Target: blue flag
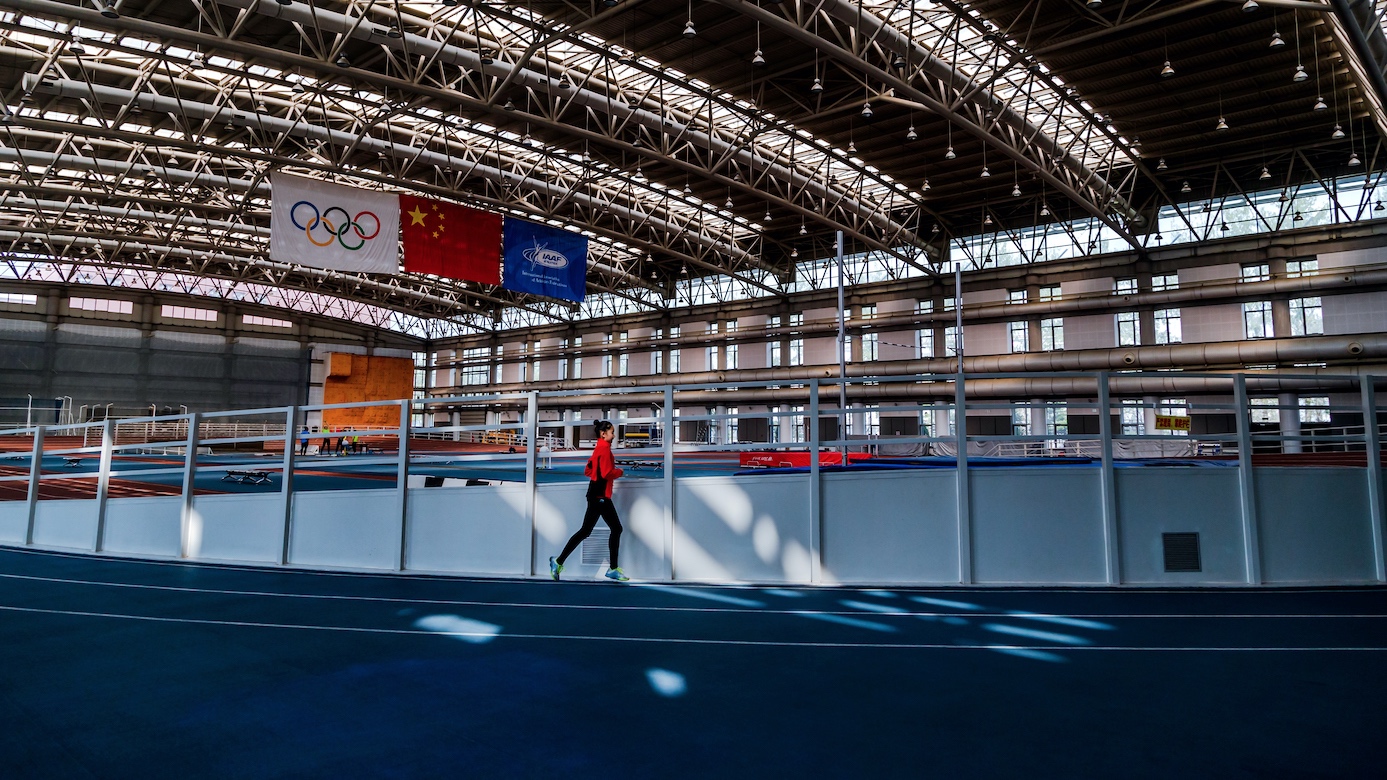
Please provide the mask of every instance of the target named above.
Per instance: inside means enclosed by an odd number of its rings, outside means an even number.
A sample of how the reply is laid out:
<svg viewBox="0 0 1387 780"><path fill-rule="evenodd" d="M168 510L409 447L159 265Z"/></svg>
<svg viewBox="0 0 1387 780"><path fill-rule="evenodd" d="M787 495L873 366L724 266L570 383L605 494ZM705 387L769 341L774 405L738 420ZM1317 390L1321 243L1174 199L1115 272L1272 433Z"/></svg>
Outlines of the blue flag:
<svg viewBox="0 0 1387 780"><path fill-rule="evenodd" d="M578 302L584 301L588 239L577 233L532 222L506 217L503 228L503 272L502 287L515 292L528 293Z"/></svg>

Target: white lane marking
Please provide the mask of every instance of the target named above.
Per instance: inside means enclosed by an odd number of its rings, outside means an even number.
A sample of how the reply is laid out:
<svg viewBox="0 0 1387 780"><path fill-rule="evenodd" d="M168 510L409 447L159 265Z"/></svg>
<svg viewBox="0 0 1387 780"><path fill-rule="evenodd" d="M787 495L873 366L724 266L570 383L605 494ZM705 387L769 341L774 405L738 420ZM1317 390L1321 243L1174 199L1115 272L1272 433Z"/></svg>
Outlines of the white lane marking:
<svg viewBox="0 0 1387 780"><path fill-rule="evenodd" d="M888 649L995 650L999 647L1037 651L1053 650L1054 646L1004 646L980 644L931 644L840 642L803 642L772 640L751 640L606 636L566 634L524 634L503 632L498 636L510 639L593 641L731 646ZM177 624L374 634L425 636L453 636L455 632L436 632L423 630L340 626L321 626L260 622L168 617L22 607L0 605L0 611L114 619ZM1202 647L1145 647L1108 645L1110 646L1065 647L1066 652L1098 651L1127 652L1387 652L1387 647L1328 646L1320 647Z"/></svg>
<svg viewBox="0 0 1387 780"><path fill-rule="evenodd" d="M1037 640L1067 645L1092 645L1091 641L1081 637L1070 635L1006 625L989 623L982 626L984 630Z"/></svg>
<svg viewBox="0 0 1387 780"><path fill-rule="evenodd" d="M100 581L0 573L0 578L74 585L217 595L350 601L378 603L454 606L669 612L783 614L798 614L798 610L712 608L708 607L675 607L640 605L606 605L408 598L223 589ZM1292 619L1387 619L1387 614L1349 614L1165 613L1085 614L1067 617L1010 611L970 613L976 618L1045 618L1057 622L1087 618L1120 619L1191 619L1195 618ZM696 591L698 597L734 604L745 601L758 606L760 602L715 594L679 585L663 585L655 583L638 583L628 587L654 589L689 596ZM894 614L921 618L952 617L954 613L902 611ZM856 614L852 612L819 611L825 614ZM941 601L912 597L916 602ZM822 591L829 594L842 591L834 589ZM961 602L942 602L957 605Z"/></svg>

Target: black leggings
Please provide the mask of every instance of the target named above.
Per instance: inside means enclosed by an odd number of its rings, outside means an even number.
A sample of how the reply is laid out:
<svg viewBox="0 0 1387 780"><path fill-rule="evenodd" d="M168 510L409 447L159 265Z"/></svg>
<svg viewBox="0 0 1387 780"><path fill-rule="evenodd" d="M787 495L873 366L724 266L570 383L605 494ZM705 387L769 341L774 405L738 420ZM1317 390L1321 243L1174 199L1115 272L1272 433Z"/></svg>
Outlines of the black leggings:
<svg viewBox="0 0 1387 780"><path fill-rule="evenodd" d="M609 546L609 566L617 569L620 538L623 529L611 499L604 497L588 498L587 510L581 527L567 542L557 561L562 565L581 542L587 538L595 528L599 516L604 520L610 529Z"/></svg>

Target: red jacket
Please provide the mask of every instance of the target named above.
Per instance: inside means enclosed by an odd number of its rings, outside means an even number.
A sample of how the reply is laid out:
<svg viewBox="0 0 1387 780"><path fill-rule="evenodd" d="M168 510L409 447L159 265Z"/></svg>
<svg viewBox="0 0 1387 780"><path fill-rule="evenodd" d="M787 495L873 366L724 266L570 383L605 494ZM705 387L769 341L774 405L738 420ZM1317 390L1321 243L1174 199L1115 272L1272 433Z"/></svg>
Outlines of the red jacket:
<svg viewBox="0 0 1387 780"><path fill-rule="evenodd" d="M623 470L617 467L612 453L610 443L603 439L599 439L593 452L584 469L584 473L593 483L597 483L596 488L603 491L603 495L607 498L611 498L612 494L613 482L624 474ZM589 496L593 494L594 486L590 485Z"/></svg>

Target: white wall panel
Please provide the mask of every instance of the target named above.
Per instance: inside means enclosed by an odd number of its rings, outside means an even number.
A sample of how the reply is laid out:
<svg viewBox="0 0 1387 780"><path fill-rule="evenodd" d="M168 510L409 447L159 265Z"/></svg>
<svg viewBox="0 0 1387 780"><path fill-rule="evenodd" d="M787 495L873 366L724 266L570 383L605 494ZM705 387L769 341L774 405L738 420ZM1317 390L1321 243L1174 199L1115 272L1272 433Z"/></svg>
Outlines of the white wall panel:
<svg viewBox="0 0 1387 780"><path fill-rule="evenodd" d="M1124 583L1167 584L1242 583L1246 579L1242 533L1238 473L1234 468L1216 469L1168 467L1120 468L1115 472L1122 579ZM1162 533L1196 532L1200 534L1201 572L1165 572Z"/></svg>
<svg viewBox="0 0 1387 780"><path fill-rule="evenodd" d="M182 496L123 498L109 499L107 503L104 547L106 551L130 554L178 557L181 549L181 524Z"/></svg>
<svg viewBox="0 0 1387 780"><path fill-rule="evenodd" d="M1106 573L1098 468L1018 469L990 468L972 470L973 560L974 580L979 583L1105 583Z"/></svg>
<svg viewBox="0 0 1387 780"><path fill-rule="evenodd" d="M20 545L24 544L27 531L28 515L28 506L27 501L0 501L0 543Z"/></svg>
<svg viewBox="0 0 1387 780"><path fill-rule="evenodd" d="M776 582L808 582L810 578L809 502L807 477L796 475L768 475L740 477L697 477L676 481L677 521L673 532L675 579Z"/></svg>
<svg viewBox="0 0 1387 780"><path fill-rule="evenodd" d="M823 535L825 579L851 583L957 583L959 575L955 475L953 470L923 471L825 475L823 479Z"/></svg>
<svg viewBox="0 0 1387 780"><path fill-rule="evenodd" d="M33 543L37 546L90 550L95 547L98 509L96 499L76 499L72 500L40 500L36 505Z"/></svg>
<svg viewBox="0 0 1387 780"><path fill-rule="evenodd" d="M1366 469L1340 468L1256 468L1256 487L1263 582L1280 583L1365 581L1375 578L1371 527L1368 519Z"/></svg>
<svg viewBox="0 0 1387 780"><path fill-rule="evenodd" d="M278 563L282 548L283 524L282 499L279 494L200 495L194 498L189 533L189 559Z"/></svg>
<svg viewBox="0 0 1387 780"><path fill-rule="evenodd" d="M398 550L401 539L401 520L395 490L345 490L341 491L299 492L294 494L294 518L290 546L290 562L296 565L383 569L395 569L398 563Z"/></svg>
<svg viewBox="0 0 1387 780"><path fill-rule="evenodd" d="M524 576L529 573L530 524L525 509L525 486L512 484L496 486L483 485L453 488L411 488L408 504L407 567L412 570Z"/></svg>

